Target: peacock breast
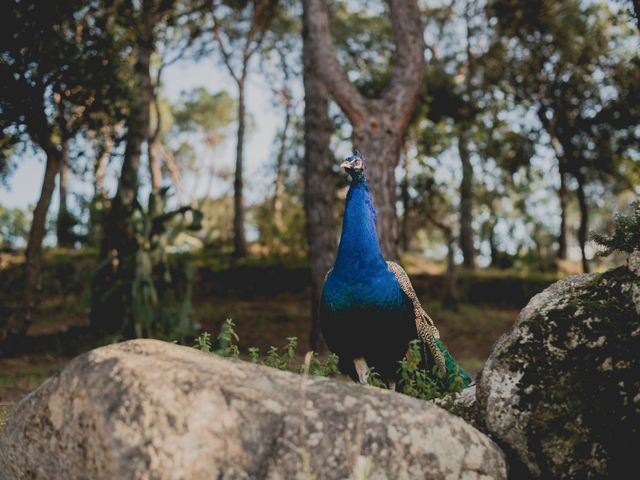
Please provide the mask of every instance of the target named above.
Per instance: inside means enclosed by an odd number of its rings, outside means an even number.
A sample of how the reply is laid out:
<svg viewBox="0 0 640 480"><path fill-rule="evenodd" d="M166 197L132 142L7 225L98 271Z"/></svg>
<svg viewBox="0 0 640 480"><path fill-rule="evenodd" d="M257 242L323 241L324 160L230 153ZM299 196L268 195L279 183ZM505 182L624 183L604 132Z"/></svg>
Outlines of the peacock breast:
<svg viewBox="0 0 640 480"><path fill-rule="evenodd" d="M386 268L379 271L361 274L357 272L347 275L332 272L327 279L323 292L322 302L332 311L374 310L383 311L404 309L405 301L403 293L393 274Z"/></svg>

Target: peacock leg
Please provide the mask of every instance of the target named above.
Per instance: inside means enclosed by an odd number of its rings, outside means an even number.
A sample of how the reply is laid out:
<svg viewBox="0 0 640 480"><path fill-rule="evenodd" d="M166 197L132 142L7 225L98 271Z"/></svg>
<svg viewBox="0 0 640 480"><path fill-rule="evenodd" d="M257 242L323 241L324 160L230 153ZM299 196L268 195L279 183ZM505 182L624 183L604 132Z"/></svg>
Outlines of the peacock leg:
<svg viewBox="0 0 640 480"><path fill-rule="evenodd" d="M359 379L359 383L364 385L368 384L368 374L369 376L368 366L366 360L362 357L353 359L354 363L357 374Z"/></svg>

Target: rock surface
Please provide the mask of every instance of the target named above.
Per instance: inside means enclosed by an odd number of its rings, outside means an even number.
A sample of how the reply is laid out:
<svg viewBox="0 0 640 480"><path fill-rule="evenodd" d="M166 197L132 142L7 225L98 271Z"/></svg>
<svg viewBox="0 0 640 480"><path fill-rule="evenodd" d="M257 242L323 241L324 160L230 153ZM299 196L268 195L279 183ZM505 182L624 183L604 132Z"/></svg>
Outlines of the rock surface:
<svg viewBox="0 0 640 480"><path fill-rule="evenodd" d="M0 439L0 479L169 479L254 478L285 479L306 478L329 479L361 478L374 479L506 479L504 454L491 440L468 424L434 405L388 391L333 380L306 377L240 361L229 360L189 348L151 340L138 340L96 349L73 360L62 373L48 381L17 405Z"/></svg>
<svg viewBox="0 0 640 480"><path fill-rule="evenodd" d="M496 344L478 382L478 406L485 430L502 445L507 453L522 470L517 475L538 478L628 478L629 467L637 470L636 458L640 439L640 305L638 294L640 290L640 273L630 261L627 266L601 274L580 275L560 281L534 297L520 314L512 331L504 335Z"/></svg>

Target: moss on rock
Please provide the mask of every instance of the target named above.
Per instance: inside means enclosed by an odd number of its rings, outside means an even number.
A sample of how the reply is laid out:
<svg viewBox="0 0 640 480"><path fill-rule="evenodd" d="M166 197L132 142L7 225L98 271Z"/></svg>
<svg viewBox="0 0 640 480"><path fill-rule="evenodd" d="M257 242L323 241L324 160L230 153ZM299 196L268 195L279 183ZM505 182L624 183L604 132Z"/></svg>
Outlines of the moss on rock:
<svg viewBox="0 0 640 480"><path fill-rule="evenodd" d="M543 478L623 478L635 459L634 454L640 439L640 317L637 312L632 293L640 280L629 268L622 267L605 273L579 276L558 282L533 299L520 315L513 330L497 343L480 380L478 398L488 431L504 444L526 467L531 476ZM503 388L510 380L513 387Z"/></svg>

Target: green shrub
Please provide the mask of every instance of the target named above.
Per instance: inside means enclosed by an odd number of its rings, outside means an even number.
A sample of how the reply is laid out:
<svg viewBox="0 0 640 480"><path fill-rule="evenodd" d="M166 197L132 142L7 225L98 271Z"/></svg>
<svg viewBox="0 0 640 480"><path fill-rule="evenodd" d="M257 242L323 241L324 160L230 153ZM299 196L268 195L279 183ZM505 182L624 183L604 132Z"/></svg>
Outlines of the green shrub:
<svg viewBox="0 0 640 480"><path fill-rule="evenodd" d="M630 203L630 210L628 214L619 213L615 215L614 222L614 230L611 236L597 233L592 233L592 239L604 249L598 254L601 256L607 256L616 251L630 253L636 249L640 248L640 199Z"/></svg>

